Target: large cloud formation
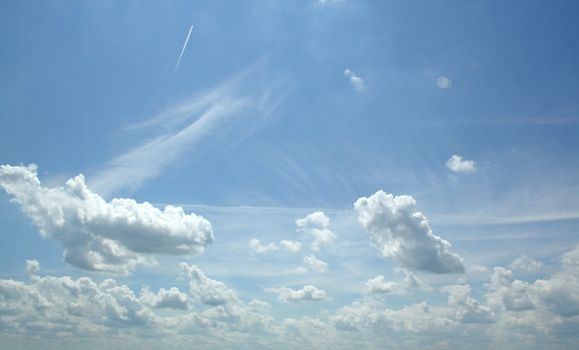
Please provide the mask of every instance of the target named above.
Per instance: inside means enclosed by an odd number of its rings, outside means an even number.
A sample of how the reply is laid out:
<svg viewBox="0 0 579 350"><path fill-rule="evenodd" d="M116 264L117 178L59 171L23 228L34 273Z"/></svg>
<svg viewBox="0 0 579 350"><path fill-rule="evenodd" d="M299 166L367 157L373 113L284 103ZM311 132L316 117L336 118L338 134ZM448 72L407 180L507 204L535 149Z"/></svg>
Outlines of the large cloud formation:
<svg viewBox="0 0 579 350"><path fill-rule="evenodd" d="M131 199L115 198L108 203L87 187L82 174L69 180L62 187L48 188L41 186L35 165L23 166L1 165L0 170L0 185L35 223L43 237L57 240L65 247L64 258L70 264L83 269L126 274L138 265L150 263L152 259L140 253L183 255L201 253L206 245L213 241L213 233L211 223L202 217L194 214L185 214L181 207L166 206L162 211L145 202L140 204Z"/></svg>
<svg viewBox="0 0 579 350"><path fill-rule="evenodd" d="M369 234L373 243L385 257L392 257L405 268L411 270L420 270L439 274L446 273L464 273L465 269L461 259L457 254L450 252L451 244L447 241L433 234L427 218L415 208L416 203L413 197L404 195L400 196L394 196L378 190L373 196L359 198L354 205L359 220Z"/></svg>

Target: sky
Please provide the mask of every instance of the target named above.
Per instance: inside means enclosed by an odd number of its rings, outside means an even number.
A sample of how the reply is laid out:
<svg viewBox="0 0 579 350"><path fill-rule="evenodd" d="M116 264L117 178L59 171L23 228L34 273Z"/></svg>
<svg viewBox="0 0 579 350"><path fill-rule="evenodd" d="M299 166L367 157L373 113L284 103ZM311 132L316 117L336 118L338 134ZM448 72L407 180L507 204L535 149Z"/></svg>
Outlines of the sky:
<svg viewBox="0 0 579 350"><path fill-rule="evenodd" d="M579 4L574 1L365 1L361 0L229 1L113 1L8 0L0 2L0 349L189 349L352 349L546 349L576 349L579 344Z"/></svg>

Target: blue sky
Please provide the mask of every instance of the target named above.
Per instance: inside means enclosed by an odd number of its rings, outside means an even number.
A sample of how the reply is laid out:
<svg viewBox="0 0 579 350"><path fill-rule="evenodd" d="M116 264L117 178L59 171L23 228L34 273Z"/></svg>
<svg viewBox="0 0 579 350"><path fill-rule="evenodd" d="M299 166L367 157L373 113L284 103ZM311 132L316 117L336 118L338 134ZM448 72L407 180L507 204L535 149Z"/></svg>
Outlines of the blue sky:
<svg viewBox="0 0 579 350"><path fill-rule="evenodd" d="M89 348L159 347L185 348L192 340L202 348L378 348L391 343L398 348L575 348L579 326L579 182L579 49L577 42L579 5L572 1L444 1L361 1L349 0L165 2L125 1L81 1L73 3L54 1L6 1L0 4L0 187L0 345L15 348L75 348L80 340ZM194 26L176 68L190 26Z"/></svg>

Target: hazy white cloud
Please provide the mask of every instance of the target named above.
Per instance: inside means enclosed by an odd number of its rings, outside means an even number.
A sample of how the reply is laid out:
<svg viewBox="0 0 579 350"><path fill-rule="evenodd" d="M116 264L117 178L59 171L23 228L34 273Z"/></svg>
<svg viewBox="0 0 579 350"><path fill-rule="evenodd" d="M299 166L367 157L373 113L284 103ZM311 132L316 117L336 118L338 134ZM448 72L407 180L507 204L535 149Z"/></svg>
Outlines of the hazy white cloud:
<svg viewBox="0 0 579 350"><path fill-rule="evenodd" d="M348 78L350 82L356 91L361 92L365 91L367 87L366 86L364 79L363 79L350 69L345 69L344 72L344 76Z"/></svg>
<svg viewBox="0 0 579 350"><path fill-rule="evenodd" d="M235 291L222 282L208 278L196 265L189 265L183 262L179 265L182 270L190 279L190 293L194 298L199 300L204 304L212 306L215 306L238 302L239 300Z"/></svg>
<svg viewBox="0 0 579 350"><path fill-rule="evenodd" d="M445 166L452 171L456 173L473 173L477 171L476 165L475 161L469 160L463 160L461 156L457 154L453 155L446 161Z"/></svg>
<svg viewBox="0 0 579 350"><path fill-rule="evenodd" d="M26 260L26 271L29 276L35 276L38 272L40 268L39 262L36 260Z"/></svg>
<svg viewBox="0 0 579 350"><path fill-rule="evenodd" d="M312 285L305 285L300 289L296 290L289 288L285 287L279 288L268 288L264 290L266 292L278 294L278 300L288 303L299 303L303 301L322 301L327 299L326 292Z"/></svg>
<svg viewBox="0 0 579 350"><path fill-rule="evenodd" d="M510 269L514 271L535 272L539 270L543 266L543 262L527 257L529 256L523 255L514 260L509 266Z"/></svg>
<svg viewBox="0 0 579 350"><path fill-rule="evenodd" d="M227 140L241 139L257 130L283 100L284 94L279 92L280 83L273 81L268 82L267 88L259 87L260 81L251 78L254 67L213 88L195 95L147 120L126 127L125 131L141 132L147 141L117 156L95 175L88 178L88 182L97 192L106 197L116 193L120 189L135 189L145 181L156 177L169 166L182 162L184 158L191 158L194 150L203 142L234 135L236 137L227 137Z"/></svg>
<svg viewBox="0 0 579 350"><path fill-rule="evenodd" d="M323 261L318 259L312 254L303 258L303 262L310 268L308 269L318 272L325 272L327 268L328 264Z"/></svg>
<svg viewBox="0 0 579 350"><path fill-rule="evenodd" d="M184 309L188 309L188 297L185 293L181 292L178 288L172 287L168 289L161 288L158 293L152 293L147 286L141 290L140 294L139 299L144 304L149 306L153 308L163 308Z"/></svg>
<svg viewBox="0 0 579 350"><path fill-rule="evenodd" d="M311 249L314 251L319 251L321 245L327 244L333 241L336 237L334 233L329 230L330 218L321 211L317 211L310 214L303 218L296 220L296 225L299 230L306 232L312 235L315 238L311 244Z"/></svg>
<svg viewBox="0 0 579 350"><path fill-rule="evenodd" d="M300 251L302 246L301 242L286 240L282 240L280 243L283 249L295 253Z"/></svg>
<svg viewBox="0 0 579 350"><path fill-rule="evenodd" d="M456 254L451 252L451 243L433 234L432 230L426 217L415 208L416 203L413 197L404 195L396 196L379 191L367 198L363 197L355 202L354 207L358 214L359 221L370 235L371 240L375 246L384 256L393 258L404 268L411 270L419 270L437 273L464 273L465 270L461 258Z"/></svg>
<svg viewBox="0 0 579 350"><path fill-rule="evenodd" d="M373 294L386 294L394 292L396 285L394 282L385 282L384 276L380 275L376 277L367 281L365 285L365 289L366 293Z"/></svg>
<svg viewBox="0 0 579 350"><path fill-rule="evenodd" d="M451 87L452 86L452 82L451 79L445 76L441 76L437 78L436 83L439 88L443 89L447 89Z"/></svg>
<svg viewBox="0 0 579 350"><path fill-rule="evenodd" d="M473 298L472 298L470 294L472 290L469 285L453 285L444 287L443 290L449 294L448 301L449 306L453 307L453 310L455 314L454 318L463 323L489 323L493 322L495 316L490 309L490 308L481 304Z"/></svg>
<svg viewBox="0 0 579 350"><path fill-rule="evenodd" d="M278 248L276 244L272 242L269 243L265 245L262 245L260 241L257 239L251 239L249 242L249 246L250 250L254 253L261 254L272 252L278 250Z"/></svg>
<svg viewBox="0 0 579 350"><path fill-rule="evenodd" d="M65 249L64 257L67 262L82 269L120 273L127 273L139 265L150 263L150 259L140 253L182 255L202 253L206 244L212 243L213 235L211 223L199 215L185 214L180 207L166 206L162 211L145 202L140 204L131 199L115 198L108 203L86 186L82 175L68 180L64 186L51 188L43 187L38 178L36 165L19 166L1 165L0 170L0 185L35 223L43 237L59 241Z"/></svg>

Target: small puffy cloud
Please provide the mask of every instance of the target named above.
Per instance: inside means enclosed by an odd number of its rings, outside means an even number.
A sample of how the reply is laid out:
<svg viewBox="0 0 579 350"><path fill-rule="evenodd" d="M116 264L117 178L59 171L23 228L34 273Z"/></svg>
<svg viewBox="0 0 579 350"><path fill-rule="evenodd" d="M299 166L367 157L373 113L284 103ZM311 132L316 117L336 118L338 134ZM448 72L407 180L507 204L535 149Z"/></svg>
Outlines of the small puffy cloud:
<svg viewBox="0 0 579 350"><path fill-rule="evenodd" d="M184 309L184 310L188 309L188 298L186 294L180 291L177 287L172 287L168 289L161 288L157 294L153 293L147 287L142 289L139 298L144 304L149 306L153 308L161 308Z"/></svg>
<svg viewBox="0 0 579 350"><path fill-rule="evenodd" d="M36 276L40 268L39 262L36 260L26 260L26 270L28 275L31 276Z"/></svg>
<svg viewBox="0 0 579 350"><path fill-rule="evenodd" d="M327 244L333 241L336 237L334 233L329 230L330 218L321 211L317 211L310 214L303 218L296 220L296 225L299 230L306 232L314 236L314 240L311 244L311 249L314 251L319 251L321 245Z"/></svg>
<svg viewBox="0 0 579 350"><path fill-rule="evenodd" d="M530 258L524 254L523 256L519 257L512 262L509 266L510 269L514 271L535 272L539 270L543 265L543 263L537 260Z"/></svg>
<svg viewBox="0 0 579 350"><path fill-rule="evenodd" d="M253 253L262 254L272 252L278 250L278 248L276 244L272 242L271 242L266 245L262 245L261 242L257 239L251 239L249 242L249 247Z"/></svg>
<svg viewBox="0 0 579 350"><path fill-rule="evenodd" d="M35 223L43 237L59 241L65 249L64 258L70 264L83 269L126 274L139 265L151 263L151 259L141 254L161 254L184 255L201 253L206 245L213 241L213 233L211 223L202 217L194 214L185 214L181 207L166 206L162 211L145 202L138 203L132 199L115 198L108 203L87 187L83 175L68 180L64 186L51 188L43 187L37 175L36 165L22 166L1 165L0 170L0 185Z"/></svg>
<svg viewBox="0 0 579 350"><path fill-rule="evenodd" d="M365 91L367 87L366 86L364 79L363 79L350 69L345 69L344 72L344 76L348 78L350 82L356 91L361 92Z"/></svg>
<svg viewBox="0 0 579 350"><path fill-rule="evenodd" d="M385 282L384 276L380 275L376 277L367 281L365 285L365 289L366 293L371 294L386 294L391 293L396 289L396 284L392 282Z"/></svg>
<svg viewBox="0 0 579 350"><path fill-rule="evenodd" d="M239 300L234 290L230 289L225 283L208 278L196 265L189 265L183 262L180 265L181 270L190 278L190 293L194 298L199 300L204 304L212 306L215 306L238 302Z"/></svg>
<svg viewBox="0 0 579 350"><path fill-rule="evenodd" d="M445 76L441 76L439 77L438 77L436 82L437 86L441 89L447 89L451 87L452 85L452 80Z"/></svg>
<svg viewBox="0 0 579 350"><path fill-rule="evenodd" d="M282 240L280 243L281 247L286 250L293 253L299 252L301 249L302 245L300 242L287 240Z"/></svg>
<svg viewBox="0 0 579 350"><path fill-rule="evenodd" d="M300 289L296 290L289 288L285 287L279 288L268 288L264 290L266 292L278 294L278 299L286 303L299 303L303 301L322 301L327 299L326 292L312 285L305 285Z"/></svg>
<svg viewBox="0 0 579 350"><path fill-rule="evenodd" d="M318 259L312 254L313 255L306 256L303 258L303 262L310 268L308 269L318 272L325 272L327 268L328 264Z"/></svg>
<svg viewBox="0 0 579 350"><path fill-rule="evenodd" d="M463 160L461 156L457 154L453 155L446 161L445 166L452 171L456 173L473 173L477 171L476 165L475 161L469 160Z"/></svg>
<svg viewBox="0 0 579 350"><path fill-rule="evenodd" d="M461 258L456 254L451 252L451 244L433 233L427 218L415 208L416 203L413 197L405 195L398 196L379 191L367 198L363 197L355 202L354 207L358 214L358 219L368 233L374 245L384 256L394 258L404 269L425 271L439 274L446 273L464 273L465 269Z"/></svg>

